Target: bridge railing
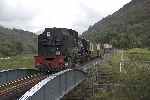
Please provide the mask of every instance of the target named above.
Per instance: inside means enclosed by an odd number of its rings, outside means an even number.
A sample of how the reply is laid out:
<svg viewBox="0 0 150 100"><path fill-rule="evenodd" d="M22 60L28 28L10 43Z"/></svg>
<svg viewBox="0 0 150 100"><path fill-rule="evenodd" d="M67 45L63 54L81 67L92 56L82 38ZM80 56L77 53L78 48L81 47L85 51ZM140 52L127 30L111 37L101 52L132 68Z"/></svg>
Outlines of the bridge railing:
<svg viewBox="0 0 150 100"><path fill-rule="evenodd" d="M37 73L39 71L32 69L11 69L7 70L4 70L0 71L0 85L7 82L21 78L34 73Z"/></svg>
<svg viewBox="0 0 150 100"><path fill-rule="evenodd" d="M59 72L55 74L51 75L45 79L43 80L28 91L18 100L60 100L60 98L61 98L71 90L83 81L86 77L86 73L82 71L78 70L67 69L67 70Z"/></svg>

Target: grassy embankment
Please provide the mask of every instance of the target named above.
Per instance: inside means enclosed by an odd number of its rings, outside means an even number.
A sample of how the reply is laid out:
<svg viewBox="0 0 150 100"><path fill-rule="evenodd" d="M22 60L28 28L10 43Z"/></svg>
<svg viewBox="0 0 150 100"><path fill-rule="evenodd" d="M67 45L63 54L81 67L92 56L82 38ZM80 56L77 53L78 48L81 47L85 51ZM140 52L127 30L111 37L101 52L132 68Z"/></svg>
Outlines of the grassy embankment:
<svg viewBox="0 0 150 100"><path fill-rule="evenodd" d="M33 68L34 62L33 55L20 55L18 56L10 57L10 59L0 59L0 70L9 69L24 68Z"/></svg>
<svg viewBox="0 0 150 100"><path fill-rule="evenodd" d="M127 50L123 52L123 58L124 61L122 67L122 72L120 72L120 64L122 53L122 52L119 52L113 55L112 59L106 64L105 64L101 66L105 66L107 68L112 70L112 80L113 80L111 92L110 89L108 92L107 90L101 91L96 92L95 96L93 96L93 100L149 100L150 98L150 86L149 88L150 80L150 58L150 50L146 49L142 49L137 48L133 49Z"/></svg>

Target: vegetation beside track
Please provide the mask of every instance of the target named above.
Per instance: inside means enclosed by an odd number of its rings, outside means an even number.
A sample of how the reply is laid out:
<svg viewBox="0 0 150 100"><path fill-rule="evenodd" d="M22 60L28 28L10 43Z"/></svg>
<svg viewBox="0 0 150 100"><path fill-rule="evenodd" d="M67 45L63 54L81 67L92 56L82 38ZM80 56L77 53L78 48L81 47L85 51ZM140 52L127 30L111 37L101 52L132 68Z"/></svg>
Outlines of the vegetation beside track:
<svg viewBox="0 0 150 100"><path fill-rule="evenodd" d="M126 52L126 53L128 57L131 61L141 61L139 62L146 61L150 61L150 49L146 49L134 48L135 49L131 49Z"/></svg>
<svg viewBox="0 0 150 100"><path fill-rule="evenodd" d="M34 62L33 56L35 55L20 55L18 56L14 56L7 59L0 59L0 70L9 69L24 68L33 68Z"/></svg>
<svg viewBox="0 0 150 100"><path fill-rule="evenodd" d="M143 49L135 48L133 49L121 51L120 50L112 55L111 59L110 59L102 64L100 65L93 66L93 68L89 70L89 76L85 82L84 82L77 88L75 90L69 97L73 97L77 96L79 99L77 100L149 100L150 98L150 86L149 88L150 81L150 77L149 79L150 73L150 54L150 50L146 49ZM107 72L111 72L111 74L108 74L106 78L107 79L102 79L101 74L101 73L105 73L103 72L109 73ZM101 88L101 84L103 80L104 84ZM121 71L120 68L120 62L122 63L121 66ZM111 85L107 85L108 81L110 84ZM106 86L105 83L105 81L106 82ZM69 99L64 99L67 100Z"/></svg>
<svg viewBox="0 0 150 100"><path fill-rule="evenodd" d="M97 92L96 93L94 97L93 95L93 100L149 100L150 98L150 92L149 94L150 88L149 86L150 82L150 77L149 79L150 73L150 51L147 49L143 49L136 48L128 50L119 52L113 55L112 59L106 64L105 65L108 69L108 65L112 70L112 77L113 83L111 89L112 90L105 90ZM120 62L122 63L120 67ZM120 69L121 66L121 71Z"/></svg>

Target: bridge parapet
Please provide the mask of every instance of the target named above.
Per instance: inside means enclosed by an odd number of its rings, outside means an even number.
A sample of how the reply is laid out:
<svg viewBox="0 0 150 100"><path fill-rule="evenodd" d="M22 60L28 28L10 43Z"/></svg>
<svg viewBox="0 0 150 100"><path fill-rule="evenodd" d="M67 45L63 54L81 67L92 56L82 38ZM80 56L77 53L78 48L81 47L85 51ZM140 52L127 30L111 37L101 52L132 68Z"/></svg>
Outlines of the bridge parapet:
<svg viewBox="0 0 150 100"><path fill-rule="evenodd" d="M78 70L67 69L67 70L62 71L55 74L51 75L33 87L22 96L19 100L59 100L66 94L75 87L83 81L86 77L86 73L82 71Z"/></svg>
<svg viewBox="0 0 150 100"><path fill-rule="evenodd" d="M34 69L10 69L8 70L4 70L0 71L0 85L7 82L21 78L31 74L39 72L40 71L38 71Z"/></svg>

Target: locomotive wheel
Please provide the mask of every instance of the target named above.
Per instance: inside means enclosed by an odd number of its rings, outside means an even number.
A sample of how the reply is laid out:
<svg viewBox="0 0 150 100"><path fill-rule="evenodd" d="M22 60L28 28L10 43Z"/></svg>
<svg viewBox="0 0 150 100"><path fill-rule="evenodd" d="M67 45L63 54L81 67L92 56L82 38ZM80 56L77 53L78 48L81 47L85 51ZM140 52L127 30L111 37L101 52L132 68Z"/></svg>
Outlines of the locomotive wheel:
<svg viewBox="0 0 150 100"><path fill-rule="evenodd" d="M38 69L42 72L47 72L49 70L44 68L40 68Z"/></svg>
<svg viewBox="0 0 150 100"><path fill-rule="evenodd" d="M45 64L43 65L39 65L39 68L38 69L42 72L48 72L49 70L47 65Z"/></svg>

